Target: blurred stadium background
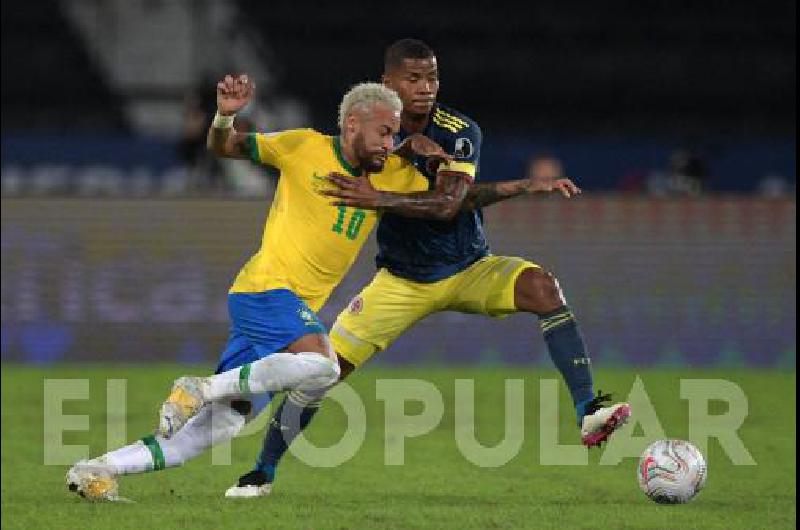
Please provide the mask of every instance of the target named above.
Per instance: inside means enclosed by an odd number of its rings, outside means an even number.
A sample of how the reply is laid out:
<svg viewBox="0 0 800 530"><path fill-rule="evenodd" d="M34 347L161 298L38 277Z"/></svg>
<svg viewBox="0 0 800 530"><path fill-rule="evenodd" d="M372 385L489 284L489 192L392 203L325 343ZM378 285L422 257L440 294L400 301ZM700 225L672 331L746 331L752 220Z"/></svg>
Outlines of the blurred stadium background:
<svg viewBox="0 0 800 530"><path fill-rule="evenodd" d="M240 264L256 249L276 176L241 162L219 162L204 153L205 132L214 110L214 81L227 72L248 72L258 83L257 102L241 117L239 126L268 131L308 125L334 134L337 101L349 84L380 77L383 49L396 38L411 36L426 40L438 53L442 80L439 100L477 119L485 132L480 179L520 179L533 157L545 153L558 157L586 193L576 201L547 198L517 199L485 210L493 252L526 256L556 271L580 319L597 365L795 367L796 352L796 301L795 2L628 2L572 5L554 1L486 6L451 1L387 6L340 2L309 5L283 0L45 0L2 3L2 360L15 362L128 361L214 362L226 335L225 293ZM440 314L421 323L374 362L550 363L533 321L523 316L494 322L459 314ZM328 324L372 274L373 246L369 246L321 315Z"/></svg>

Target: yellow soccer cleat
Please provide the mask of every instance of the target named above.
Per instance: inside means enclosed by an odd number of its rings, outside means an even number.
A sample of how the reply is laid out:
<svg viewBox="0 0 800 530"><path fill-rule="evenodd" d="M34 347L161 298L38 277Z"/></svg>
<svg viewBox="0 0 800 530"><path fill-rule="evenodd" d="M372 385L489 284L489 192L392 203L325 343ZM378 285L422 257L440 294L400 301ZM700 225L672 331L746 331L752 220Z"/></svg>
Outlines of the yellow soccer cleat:
<svg viewBox="0 0 800 530"><path fill-rule="evenodd" d="M98 460L87 461L83 460L74 465L67 473L66 482L69 490L76 493L85 499L91 501L113 501L120 500L118 493L118 484L110 466Z"/></svg>
<svg viewBox="0 0 800 530"><path fill-rule="evenodd" d="M166 439L170 438L185 425L188 420L195 415L208 402L204 397L203 388L206 383L205 379L200 377L181 377L175 381L171 393L161 407L160 414L158 433Z"/></svg>

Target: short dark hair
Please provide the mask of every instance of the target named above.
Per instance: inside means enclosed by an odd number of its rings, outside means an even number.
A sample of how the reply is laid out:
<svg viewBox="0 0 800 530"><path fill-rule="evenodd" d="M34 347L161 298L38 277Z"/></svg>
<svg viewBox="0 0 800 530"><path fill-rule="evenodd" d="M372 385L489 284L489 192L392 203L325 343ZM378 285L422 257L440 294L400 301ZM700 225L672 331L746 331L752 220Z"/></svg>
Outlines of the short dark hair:
<svg viewBox="0 0 800 530"><path fill-rule="evenodd" d="M434 57L434 52L427 44L422 41L417 39L406 38L397 41L390 45L385 52L384 63L384 69L387 71L394 67L402 66L405 59L426 59Z"/></svg>

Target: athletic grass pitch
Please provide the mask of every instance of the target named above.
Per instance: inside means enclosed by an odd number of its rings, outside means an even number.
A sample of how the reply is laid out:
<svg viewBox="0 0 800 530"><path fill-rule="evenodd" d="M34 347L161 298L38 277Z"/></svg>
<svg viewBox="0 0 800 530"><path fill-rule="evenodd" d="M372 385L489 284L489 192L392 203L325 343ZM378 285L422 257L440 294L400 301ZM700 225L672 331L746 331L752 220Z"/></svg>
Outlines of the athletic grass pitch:
<svg viewBox="0 0 800 530"><path fill-rule="evenodd" d="M626 458L617 466L598 466L601 451L591 451L588 466L548 466L539 464L539 380L557 378L556 372L526 368L467 368L367 369L348 381L362 397L367 413L367 438L354 458L337 468L311 468L289 454L281 466L273 495L260 499L228 501L221 496L240 474L249 469L261 443L261 433L233 440L230 465L212 465L209 453L184 467L121 479L120 495L137 501L133 504L88 504L67 491L63 480L68 465L43 466L43 378L89 378L90 399L64 402L63 414L89 415L90 431L64 432L63 444L88 444L92 457L106 451L106 379L127 379L127 441L153 431L157 409L176 375L203 373L205 366L75 366L35 368L4 365L2 369L2 528L121 529L320 528L349 529L382 528L585 528L589 529L652 528L720 528L793 528L796 524L796 374L742 370L597 370L597 387L624 399L639 372L668 437L680 438L688 436L688 405L679 395L680 378L724 378L740 385L749 399L749 416L738 433L758 465L734 466L715 439L708 444L709 478L705 489L690 505L660 506L648 501L638 488L635 473L637 458ZM477 439L486 445L494 445L504 437L504 378L525 378L525 438L521 452L507 464L498 468L480 468L468 462L457 449L454 438L454 380L458 378L475 379ZM380 378L417 378L433 382L443 393L445 409L441 424L428 434L405 440L405 466L384 466L384 402L376 400L376 380ZM320 446L332 445L342 436L345 416L339 405L328 401L308 431L308 439ZM566 391L561 385L560 443L579 444ZM419 414L422 405L408 402L406 414ZM725 413L726 405L712 402L712 413Z"/></svg>

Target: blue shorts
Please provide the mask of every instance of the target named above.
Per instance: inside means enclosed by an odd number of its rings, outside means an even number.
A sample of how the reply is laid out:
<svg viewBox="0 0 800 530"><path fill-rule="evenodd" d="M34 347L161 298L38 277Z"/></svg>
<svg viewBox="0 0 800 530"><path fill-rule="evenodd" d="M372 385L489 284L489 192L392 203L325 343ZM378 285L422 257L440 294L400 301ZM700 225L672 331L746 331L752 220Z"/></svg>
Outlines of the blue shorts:
<svg viewBox="0 0 800 530"><path fill-rule="evenodd" d="M228 295L229 314L232 322L229 338L221 357L215 373L226 371L257 360L281 351L301 337L308 334L326 333L326 329L319 320L316 314L293 292L287 289L275 289L259 293L232 293Z"/></svg>

